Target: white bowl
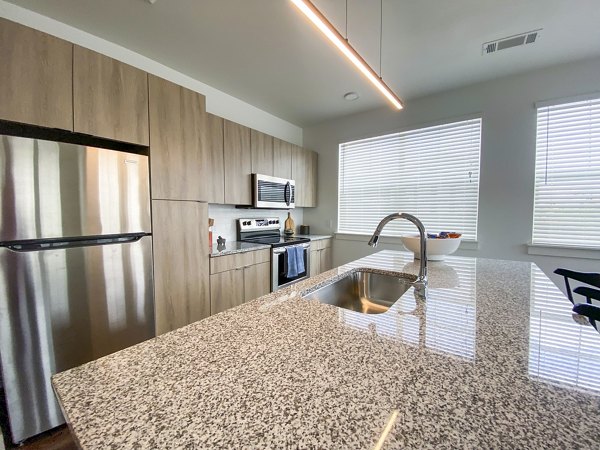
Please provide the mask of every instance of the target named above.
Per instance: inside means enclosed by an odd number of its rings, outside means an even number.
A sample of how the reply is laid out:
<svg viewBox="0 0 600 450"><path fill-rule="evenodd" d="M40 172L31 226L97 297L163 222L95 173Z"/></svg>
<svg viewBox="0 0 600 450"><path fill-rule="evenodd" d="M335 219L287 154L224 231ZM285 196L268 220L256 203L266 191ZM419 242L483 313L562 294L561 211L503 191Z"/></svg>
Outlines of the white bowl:
<svg viewBox="0 0 600 450"><path fill-rule="evenodd" d="M445 256L454 253L458 248L462 239L460 238L432 239L428 237L427 242L427 259L433 261L438 261L443 260ZM401 239L404 246L410 251L414 252L415 259L420 259L420 237L417 235L411 235L407 236L402 236Z"/></svg>

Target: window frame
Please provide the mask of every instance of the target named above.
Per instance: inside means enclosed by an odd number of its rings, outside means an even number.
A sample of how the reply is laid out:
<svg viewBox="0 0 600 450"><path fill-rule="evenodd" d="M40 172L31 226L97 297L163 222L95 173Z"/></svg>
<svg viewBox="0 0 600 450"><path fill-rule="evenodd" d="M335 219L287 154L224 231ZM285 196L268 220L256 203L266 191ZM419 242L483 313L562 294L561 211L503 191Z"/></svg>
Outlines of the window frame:
<svg viewBox="0 0 600 450"><path fill-rule="evenodd" d="M359 141L378 138L382 138L396 134L400 134L432 128L461 123L475 120L479 120L479 134L478 175L477 200L475 218L475 239L462 239L460 246L460 250L478 250L479 246L479 233L481 186L481 174L483 151L483 132L484 120L483 113L473 113L471 114L457 116L437 121L416 124L389 131L381 132L375 135L371 134L346 139L338 141L337 163L338 173L337 185L338 189L336 214L337 214L335 237L339 240L356 241L363 241L365 236L370 236L372 232L368 231L359 232L345 231L340 231L340 222L341 184L342 179L341 164L341 153L343 145ZM398 245L403 248L400 236L386 234L384 229L379 242L395 245Z"/></svg>
<svg viewBox="0 0 600 450"><path fill-rule="evenodd" d="M536 209L537 175L538 147L538 128L540 109L554 106L565 105L592 100L600 100L600 92L593 92L591 93L575 96L557 98L535 102L534 107L535 119L534 138L535 142L534 149L533 195L531 213L531 217L530 240L527 244L527 253L531 255L548 256L580 258L585 259L600 259L600 244L596 246L573 245L560 242L553 243L534 241L535 219Z"/></svg>

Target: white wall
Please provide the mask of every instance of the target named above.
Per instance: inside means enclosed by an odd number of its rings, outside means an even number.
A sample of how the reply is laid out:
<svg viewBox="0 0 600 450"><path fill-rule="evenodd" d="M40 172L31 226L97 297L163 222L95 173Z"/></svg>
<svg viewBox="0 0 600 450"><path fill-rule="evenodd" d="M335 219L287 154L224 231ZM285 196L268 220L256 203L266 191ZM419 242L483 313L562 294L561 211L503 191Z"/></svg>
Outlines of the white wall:
<svg viewBox="0 0 600 450"><path fill-rule="evenodd" d="M205 95L207 111L236 122L298 145L303 145L301 128L203 83L139 54L118 45L65 24L13 4L0 0L0 17L31 27L119 60L148 72Z"/></svg>
<svg viewBox="0 0 600 450"><path fill-rule="evenodd" d="M600 58L533 71L522 75L507 77L406 102L405 110L393 113L388 107L321 124L304 130L304 145L319 152L318 208L305 210L304 218L316 233L336 232L337 210L337 176L331 176L338 173L338 145L342 142L388 133L409 128L415 128L446 120L481 113L483 120L478 235L478 250L459 250L462 255L505 259L534 261L548 274L558 267L568 267L577 270L600 271L600 261L593 259L566 258L528 255L526 245L531 237L534 179L536 114L533 102L600 91ZM337 265L373 252L363 241L334 240L334 263ZM384 244L379 247L402 249L402 245Z"/></svg>
<svg viewBox="0 0 600 450"><path fill-rule="evenodd" d="M287 218L287 210L253 209L240 208L230 205L209 204L209 211L208 209L209 218L215 219L215 224L213 230L213 239L215 243L219 234L229 242L237 240L237 224L236 220L242 218L279 218L282 231L284 222ZM295 223L297 233L299 225L303 224L303 208L290 209L291 216Z"/></svg>

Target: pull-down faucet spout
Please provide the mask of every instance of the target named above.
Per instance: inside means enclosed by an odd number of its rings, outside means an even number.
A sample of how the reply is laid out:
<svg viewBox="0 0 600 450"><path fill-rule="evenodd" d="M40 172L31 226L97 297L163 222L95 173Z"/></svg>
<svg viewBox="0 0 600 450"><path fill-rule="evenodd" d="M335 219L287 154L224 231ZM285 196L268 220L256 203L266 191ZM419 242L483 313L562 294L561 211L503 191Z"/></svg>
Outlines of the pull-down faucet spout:
<svg viewBox="0 0 600 450"><path fill-rule="evenodd" d="M395 213L384 217L378 225L369 242L368 245L376 248L381 233L386 224L395 219L405 219L415 224L418 229L420 237L420 263L419 274L416 283L418 283L425 287L427 283L427 237L423 223L416 217L410 214L404 213Z"/></svg>

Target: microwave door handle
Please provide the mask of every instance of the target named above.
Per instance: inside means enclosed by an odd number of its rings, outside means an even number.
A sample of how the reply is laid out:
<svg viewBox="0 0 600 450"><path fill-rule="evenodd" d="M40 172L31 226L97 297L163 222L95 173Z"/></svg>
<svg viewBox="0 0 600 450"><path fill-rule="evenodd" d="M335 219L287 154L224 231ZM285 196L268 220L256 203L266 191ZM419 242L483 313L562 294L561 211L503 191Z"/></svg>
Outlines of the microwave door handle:
<svg viewBox="0 0 600 450"><path fill-rule="evenodd" d="M288 181L285 186L284 191L284 200L287 206L290 206L291 198L291 185L289 181Z"/></svg>

